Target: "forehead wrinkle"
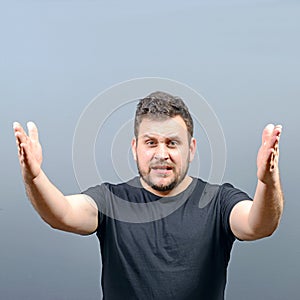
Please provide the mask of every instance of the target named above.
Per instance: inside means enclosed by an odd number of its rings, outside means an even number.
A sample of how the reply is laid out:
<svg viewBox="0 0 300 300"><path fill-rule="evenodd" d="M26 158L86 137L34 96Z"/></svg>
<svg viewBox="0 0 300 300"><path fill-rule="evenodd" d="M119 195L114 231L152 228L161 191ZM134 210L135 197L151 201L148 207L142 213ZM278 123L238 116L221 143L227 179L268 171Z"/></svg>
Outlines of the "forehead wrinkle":
<svg viewBox="0 0 300 300"><path fill-rule="evenodd" d="M187 135L188 137L188 132L185 124L181 117L176 116L176 117L167 119L162 121L145 118L140 125L138 138L152 137L152 138L156 137L161 137L173 139L183 139Z"/></svg>
<svg viewBox="0 0 300 300"><path fill-rule="evenodd" d="M175 134L171 133L173 134L167 134L151 133L145 133L145 134L140 137L140 138L147 139L147 138L151 139L161 137L165 138L169 140L180 140L182 138L181 135Z"/></svg>

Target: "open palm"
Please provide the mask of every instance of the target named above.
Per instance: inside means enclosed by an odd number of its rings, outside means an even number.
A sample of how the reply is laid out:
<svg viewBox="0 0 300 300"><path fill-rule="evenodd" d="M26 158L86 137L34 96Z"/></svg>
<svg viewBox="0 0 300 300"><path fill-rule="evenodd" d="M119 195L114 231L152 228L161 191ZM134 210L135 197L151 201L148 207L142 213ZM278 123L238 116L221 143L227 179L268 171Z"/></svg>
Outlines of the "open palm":
<svg viewBox="0 0 300 300"><path fill-rule="evenodd" d="M19 123L15 122L13 126L15 134L16 139L16 143L18 147L18 155L23 177L25 182L31 181L39 175L41 171L42 155L42 149L40 143L39 144L38 131L36 126L32 121L27 123L28 132L28 136L22 126Z"/></svg>
<svg viewBox="0 0 300 300"><path fill-rule="evenodd" d="M279 173L278 169L279 149L279 140L282 129L282 125L277 125L269 124L264 128L262 136L262 144L258 152L257 159L257 175L258 179L264 183L271 183L275 182L278 178Z"/></svg>

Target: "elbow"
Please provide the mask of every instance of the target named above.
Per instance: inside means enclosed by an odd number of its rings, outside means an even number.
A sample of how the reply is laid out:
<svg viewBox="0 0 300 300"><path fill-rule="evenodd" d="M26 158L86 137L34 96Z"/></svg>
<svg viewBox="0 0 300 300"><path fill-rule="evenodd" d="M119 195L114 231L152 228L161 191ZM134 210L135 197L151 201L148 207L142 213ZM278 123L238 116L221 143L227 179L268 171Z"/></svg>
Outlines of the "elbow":
<svg viewBox="0 0 300 300"><path fill-rule="evenodd" d="M60 226L58 224L47 222L47 223L50 227L52 229L57 230L61 230Z"/></svg>
<svg viewBox="0 0 300 300"><path fill-rule="evenodd" d="M50 228L57 230L64 230L62 223L58 222L57 219L54 219L41 217L44 222L50 226Z"/></svg>
<svg viewBox="0 0 300 300"><path fill-rule="evenodd" d="M92 234L97 231L96 230L90 230L84 229L79 227L69 226L64 223L52 222L54 223L48 222L47 222L48 224L52 229L62 231L71 233L76 234L83 236L87 236Z"/></svg>
<svg viewBox="0 0 300 300"><path fill-rule="evenodd" d="M276 230L271 230L273 231L268 231L258 234L256 239L261 239L271 237L275 231Z"/></svg>
<svg viewBox="0 0 300 300"><path fill-rule="evenodd" d="M265 233L263 237L262 238L270 237L274 234L277 229L279 224L275 224L277 225L265 232Z"/></svg>
<svg viewBox="0 0 300 300"><path fill-rule="evenodd" d="M63 230L62 226L56 222L49 222L45 221L50 227L51 229L58 230Z"/></svg>
<svg viewBox="0 0 300 300"><path fill-rule="evenodd" d="M251 240L256 240L270 237L275 233L279 226L280 222L281 217L276 218L272 218L274 219L268 222L264 222L263 224L253 224L253 226L249 226L250 232Z"/></svg>
<svg viewBox="0 0 300 300"><path fill-rule="evenodd" d="M256 240L257 240L270 237L274 234L278 226L274 226L276 227L268 228L266 229L253 231L248 237L247 240L251 241Z"/></svg>

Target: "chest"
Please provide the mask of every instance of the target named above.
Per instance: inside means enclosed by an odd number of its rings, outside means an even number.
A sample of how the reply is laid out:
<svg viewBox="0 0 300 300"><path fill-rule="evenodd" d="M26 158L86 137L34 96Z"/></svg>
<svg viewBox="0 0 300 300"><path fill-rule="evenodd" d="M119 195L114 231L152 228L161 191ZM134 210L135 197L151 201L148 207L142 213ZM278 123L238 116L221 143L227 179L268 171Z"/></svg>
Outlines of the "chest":
<svg viewBox="0 0 300 300"><path fill-rule="evenodd" d="M212 206L201 209L196 205L189 203L165 218L151 222L143 223L132 223L122 222L111 219L106 220L105 233L104 238L101 245L106 256L114 257L118 257L121 261L125 261L131 265L136 264L142 265L150 269L165 265L172 266L193 266L202 259L206 261L208 256L220 247L220 223L218 214L215 207Z"/></svg>

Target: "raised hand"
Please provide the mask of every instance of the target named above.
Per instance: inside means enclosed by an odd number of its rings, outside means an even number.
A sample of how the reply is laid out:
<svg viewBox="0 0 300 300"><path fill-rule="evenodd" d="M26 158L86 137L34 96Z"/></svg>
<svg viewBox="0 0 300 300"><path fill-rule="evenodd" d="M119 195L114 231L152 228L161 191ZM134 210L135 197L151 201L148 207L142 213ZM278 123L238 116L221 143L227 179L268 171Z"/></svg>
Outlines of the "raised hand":
<svg viewBox="0 0 300 300"><path fill-rule="evenodd" d="M279 141L282 130L282 126L278 125L274 126L273 124L268 124L264 129L262 135L262 144L258 152L257 159L257 176L259 180L266 184L276 184L279 180L279 170L278 166L279 154Z"/></svg>
<svg viewBox="0 0 300 300"><path fill-rule="evenodd" d="M30 182L39 175L41 171L42 155L42 149L38 137L38 131L36 125L32 122L27 122L28 136L22 126L18 123L14 122L13 126L15 134L16 139L16 143L18 147L18 155L23 177L24 181L28 183Z"/></svg>

